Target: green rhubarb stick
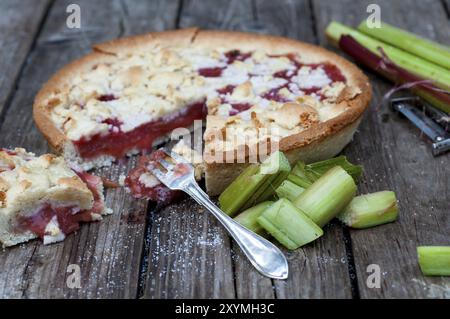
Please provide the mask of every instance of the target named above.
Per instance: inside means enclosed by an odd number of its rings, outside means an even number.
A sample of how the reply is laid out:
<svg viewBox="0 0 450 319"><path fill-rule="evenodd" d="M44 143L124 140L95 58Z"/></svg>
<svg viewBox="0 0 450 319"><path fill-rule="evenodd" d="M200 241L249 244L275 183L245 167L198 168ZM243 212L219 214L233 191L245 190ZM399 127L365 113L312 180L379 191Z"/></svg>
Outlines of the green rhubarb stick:
<svg viewBox="0 0 450 319"><path fill-rule="evenodd" d="M338 45L340 37L343 35L349 35L351 36L362 45L375 54L381 56L380 48L382 48L389 59L399 66L413 73L434 81L435 85L447 90L450 89L450 71L442 67L390 45L370 37L352 28L336 22L332 22L326 29L326 34L328 38L333 44Z"/></svg>
<svg viewBox="0 0 450 319"><path fill-rule="evenodd" d="M277 151L270 156L270 160L261 164L260 172L264 174L272 174L264 183L252 196L247 202L242 209L246 209L266 200L272 197L275 193L276 188L285 180L291 171L291 167L287 158L282 152Z"/></svg>
<svg viewBox="0 0 450 319"><path fill-rule="evenodd" d="M276 189L276 193L279 199L280 198L285 198L291 201L295 200L305 189L306 188L301 187L294 183L288 180L286 180L282 182L282 184Z"/></svg>
<svg viewBox="0 0 450 319"><path fill-rule="evenodd" d="M312 183L309 179L305 178L302 178L292 173L288 175L287 180L288 180L297 185L303 188L305 188L309 187Z"/></svg>
<svg viewBox="0 0 450 319"><path fill-rule="evenodd" d="M383 22L380 27L376 28L367 26L366 21L362 21L358 28L359 31L369 36L404 50L412 54L420 57L431 62L446 68L450 70L450 47L442 45L393 26Z"/></svg>
<svg viewBox="0 0 450 319"><path fill-rule="evenodd" d="M294 166L292 170L290 175L288 175L288 180L289 180L301 187L306 188L310 186L314 181L315 180L310 177L312 176L308 176L305 168L306 166L304 162L300 161L298 161Z"/></svg>
<svg viewBox="0 0 450 319"><path fill-rule="evenodd" d="M229 185L219 197L219 203L222 210L227 214L231 216L235 215L250 198L253 194L256 189L263 184L264 180L268 178L270 175L263 174L259 174L259 165L250 165Z"/></svg>
<svg viewBox="0 0 450 319"><path fill-rule="evenodd" d="M336 166L325 173L294 200L293 204L308 215L316 224L322 227L337 215L348 205L355 195L356 187L354 180L344 169L339 166Z"/></svg>
<svg viewBox="0 0 450 319"><path fill-rule="evenodd" d="M242 172L223 192L219 197L219 203L222 210L228 215L233 216L239 211L257 204L257 200L264 193L281 170L286 170L285 165L283 158L284 154L278 151L272 154L259 165L251 165ZM290 166L286 169L290 171Z"/></svg>
<svg viewBox="0 0 450 319"><path fill-rule="evenodd" d="M267 208L274 203L271 201L266 201L259 204L244 211L235 217L234 220L235 220L245 227L254 232L263 236L265 232L264 230L257 221L257 219Z"/></svg>
<svg viewBox="0 0 450 319"><path fill-rule="evenodd" d="M340 156L325 160L309 164L305 166L305 171L314 171L319 177L331 168L335 166L339 166L343 168L349 174L353 177L355 181L359 178L362 173L362 165L355 165L351 163L347 160L346 156Z"/></svg>
<svg viewBox="0 0 450 319"><path fill-rule="evenodd" d="M450 246L421 246L417 248L418 260L422 273L427 276L450 276Z"/></svg>
<svg viewBox="0 0 450 319"><path fill-rule="evenodd" d="M398 216L398 211L397 200L394 192L390 191L381 191L379 192L357 196L356 196L338 217L343 223L350 227L359 229L371 227L395 221Z"/></svg>
<svg viewBox="0 0 450 319"><path fill-rule="evenodd" d="M293 250L313 241L323 235L322 229L318 226L305 214L286 199L280 199L265 210L257 220L261 226L284 246L289 249Z"/></svg>

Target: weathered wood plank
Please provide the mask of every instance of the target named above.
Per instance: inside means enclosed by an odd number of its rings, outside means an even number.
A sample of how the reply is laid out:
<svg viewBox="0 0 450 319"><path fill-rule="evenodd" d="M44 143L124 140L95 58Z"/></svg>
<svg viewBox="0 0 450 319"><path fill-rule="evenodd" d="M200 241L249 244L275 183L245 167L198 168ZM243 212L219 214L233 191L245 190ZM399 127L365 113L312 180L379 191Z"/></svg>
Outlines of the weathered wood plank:
<svg viewBox="0 0 450 319"><path fill-rule="evenodd" d="M20 297L39 298L51 297L98 298L133 298L137 296L140 262L144 239L147 206L145 201L135 201L121 189L107 191L107 205L114 209L114 215L105 218L102 222L83 226L78 233L68 237L65 242L49 246L43 246L37 241L0 252L0 296L6 298ZM85 0L76 2L81 6L81 29L67 29L65 22L67 15L64 10L71 1L57 1L52 8L41 34L19 81L17 92L6 115L6 120L0 131L0 146L22 146L41 154L48 150L46 143L34 126L31 116L31 107L34 96L44 81L66 63L88 52L92 44L111 39L120 36L142 31L161 30L166 22L168 28L174 27L178 3L174 1L143 2L139 3L132 1L91 1ZM81 289L69 289L66 284L67 275L66 271L68 264L78 264L81 269ZM116 166L102 170L102 174L115 180L133 165L134 159L126 165ZM126 18L126 14L134 10L140 10L140 17ZM165 15L164 19L155 19L156 25L152 24L151 17Z"/></svg>
<svg viewBox="0 0 450 319"><path fill-rule="evenodd" d="M230 240L228 236L216 220L201 208L190 198L184 201L159 211L152 212L152 218L150 236L150 246L148 260L148 270L145 281L144 298L235 298L237 292L235 288L232 257L230 247ZM179 18L179 28L185 28L194 26L213 29L224 28L244 28L237 12L242 16L242 20L251 21L251 11L247 5L238 1L219 1L215 2L193 1L183 1ZM218 10L224 13L218 15ZM270 279L265 282L270 284Z"/></svg>
<svg viewBox="0 0 450 319"><path fill-rule="evenodd" d="M361 298L391 298L450 297L450 279L441 277L434 278L422 276L417 263L416 245L448 245L450 226L448 214L449 182L449 169L450 157L446 155L436 158L432 158L428 142L405 120L401 119L387 108L383 108L377 111L375 107L381 100L382 96L391 86L368 70L374 89L374 97L371 108L367 113L353 142L345 151L350 158L364 165L365 173L359 188L362 193L388 189L396 191L400 204L400 219L394 223L366 230L350 231ZM450 43L450 24L440 1L377 1L381 8L381 15L383 20L430 38L446 43ZM372 1L313 1L321 44L327 44L322 32L331 19L355 26L367 16L366 7ZM368 274L366 270L369 264L378 264L381 270L381 288L368 289L366 282Z"/></svg>
<svg viewBox="0 0 450 319"><path fill-rule="evenodd" d="M446 10L447 16L450 20L450 0L442 0L442 2L445 12Z"/></svg>
<svg viewBox="0 0 450 319"><path fill-rule="evenodd" d="M351 283L349 278L345 248L342 231L340 225L334 224L326 228L326 235L315 243L294 252L285 252L289 256L290 278L286 281L275 281L276 297L281 298L351 298ZM258 22L266 28L267 33L295 38L306 42L317 43L309 1L256 1L255 6L255 16Z"/></svg>
<svg viewBox="0 0 450 319"><path fill-rule="evenodd" d="M335 237L343 237L339 226L331 228L328 238L323 238L317 253L317 247L309 247L295 253L289 253L291 272L290 279L286 282L272 281L260 275L250 264L234 242L233 244L236 293L237 298L274 298L275 296L283 298L308 297L351 297L350 282L348 276L347 266L340 262L341 258L345 258L345 248L342 242L336 244ZM180 27L195 26L212 29L225 29L260 32L269 34L282 35L311 42L315 41L309 5L307 1L294 2L290 1L257 1L252 3L248 1L217 1L210 5L200 1L189 1L183 2L182 13L180 20ZM326 275L322 278L318 272L326 259L332 269L327 269ZM339 260L336 264L330 260ZM319 283L317 279L322 279Z"/></svg>
<svg viewBox="0 0 450 319"><path fill-rule="evenodd" d="M0 113L1 113L8 99L12 96L15 84L28 55L39 27L49 7L50 0L41 0L37 1L29 0L23 1L5 0L0 3L0 11L2 14L0 18L0 31L1 35L0 40L0 70L3 70L0 74Z"/></svg>
<svg viewBox="0 0 450 319"><path fill-rule="evenodd" d="M235 298L235 293L230 252L230 241L225 231L209 213L190 199L186 199L159 211L152 212L152 222L149 261L149 269L147 275L144 297L149 298Z"/></svg>

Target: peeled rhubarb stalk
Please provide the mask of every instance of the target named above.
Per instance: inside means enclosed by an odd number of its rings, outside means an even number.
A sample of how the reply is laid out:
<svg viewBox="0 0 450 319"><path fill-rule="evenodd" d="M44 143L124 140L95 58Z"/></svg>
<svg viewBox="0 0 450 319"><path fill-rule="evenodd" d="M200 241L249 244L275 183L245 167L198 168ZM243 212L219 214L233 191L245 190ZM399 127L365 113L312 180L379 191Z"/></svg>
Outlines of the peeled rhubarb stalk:
<svg viewBox="0 0 450 319"><path fill-rule="evenodd" d="M366 21L362 21L358 28L359 31L373 38L377 39L415 55L441 66L450 69L450 47L442 45L393 26L383 22L381 23L380 27L373 28L367 25Z"/></svg>
<svg viewBox="0 0 450 319"><path fill-rule="evenodd" d="M280 198L285 198L291 201L295 200L305 189L305 188L299 186L292 182L288 180L286 180L282 182L282 183L276 190L276 195Z"/></svg>
<svg viewBox="0 0 450 319"><path fill-rule="evenodd" d="M398 211L397 200L394 192L390 191L381 191L379 192L357 196L356 196L338 217L344 224L350 227L359 229L371 227L395 221L398 216Z"/></svg>
<svg viewBox="0 0 450 319"><path fill-rule="evenodd" d="M312 183L309 178L305 177L299 177L299 176L292 173L288 175L287 180L288 180L300 187L305 188L309 187Z"/></svg>
<svg viewBox="0 0 450 319"><path fill-rule="evenodd" d="M325 32L330 41L337 46L342 36L347 35L351 36L359 43L374 54L380 57L382 56L380 50L381 48L388 58L400 67L423 78L433 80L437 86L447 90L450 88L450 71L440 66L397 48L368 36L350 27L336 22L330 23Z"/></svg>
<svg viewBox="0 0 450 319"><path fill-rule="evenodd" d="M342 167L346 172L352 176L355 181L361 176L362 172L362 165L355 165L351 163L347 160L346 156L341 155L341 156L336 157L329 159L305 165L305 169L308 174L308 171L314 172L315 175L319 177L325 173L330 169L336 166Z"/></svg>
<svg viewBox="0 0 450 319"><path fill-rule="evenodd" d="M286 170L285 166L284 155L282 152L273 152L264 162L259 165L255 164L248 167L227 187L219 197L219 203L222 210L228 215L233 216L239 211L250 207L257 204L257 200L262 198L266 191L269 187L273 188L272 184L276 179L279 173ZM274 187L272 194L276 191ZM290 171L290 166L286 169Z"/></svg>
<svg viewBox="0 0 450 319"><path fill-rule="evenodd" d="M307 171L305 163L301 161L298 161L292 170L291 173L301 179L300 185L298 186L306 187L310 186L312 183L320 177L317 173L311 171Z"/></svg>
<svg viewBox="0 0 450 319"><path fill-rule="evenodd" d="M334 158L312 163L306 165L306 164L300 161L294 166L288 179L299 186L305 188L309 187L312 183L318 179L326 172L330 169L336 166L340 166L345 170L353 177L355 181L359 178L362 172L362 166L353 164L349 162L345 156L339 156Z"/></svg>
<svg viewBox="0 0 450 319"><path fill-rule="evenodd" d="M421 246L417 248L418 260L422 273L427 276L450 276L450 246Z"/></svg>
<svg viewBox="0 0 450 319"><path fill-rule="evenodd" d="M258 217L270 206L274 203L271 201L266 201L259 204L244 211L235 217L234 220L235 220L245 227L254 232L263 236L265 232L264 230L257 221Z"/></svg>
<svg viewBox="0 0 450 319"><path fill-rule="evenodd" d="M339 166L337 166L329 170L310 186L293 201L294 205L310 217L318 226L322 227L341 212L350 202L354 198L356 190L356 186L352 176L347 173L344 169Z"/></svg>
<svg viewBox="0 0 450 319"><path fill-rule="evenodd" d="M268 161L265 161L261 164L260 171L261 174L267 174L271 175L254 193L243 207L244 210L266 200L274 196L276 190L281 183L286 179L290 172L291 168L288 160L283 153L278 151L274 153L269 157Z"/></svg>
<svg viewBox="0 0 450 319"><path fill-rule="evenodd" d="M322 229L313 222L307 215L297 208L289 201L286 199L280 199L265 210L257 220L261 226L284 246L289 249L293 250L313 241L323 235Z"/></svg>

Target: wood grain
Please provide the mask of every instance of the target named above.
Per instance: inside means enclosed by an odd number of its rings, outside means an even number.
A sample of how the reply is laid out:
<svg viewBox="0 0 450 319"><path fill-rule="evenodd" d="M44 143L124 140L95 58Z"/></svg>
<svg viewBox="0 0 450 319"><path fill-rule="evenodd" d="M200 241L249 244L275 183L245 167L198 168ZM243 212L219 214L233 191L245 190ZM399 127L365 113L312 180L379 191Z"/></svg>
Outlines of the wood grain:
<svg viewBox="0 0 450 319"><path fill-rule="evenodd" d="M147 202L134 200L121 189L111 190L106 193L107 203L114 211L113 215L105 218L103 222L84 225L79 232L70 236L62 243L45 247L36 241L0 252L0 265L3 270L0 274L0 296L6 298L24 297L29 298L63 297L86 298L137 298L139 272L146 222ZM70 1L57 1L51 9L49 16L30 56L17 90L0 131L0 146L22 146L39 154L48 151L46 143L35 127L31 117L31 107L34 96L42 84L59 68L68 62L88 52L92 44L133 33L135 24L137 31L141 32L143 28L152 28L151 22L141 10L141 19L126 18L126 7L133 7L134 1L90 1L86 0L76 2L81 6L82 29L67 29L65 22L67 16L65 10ZM151 7L141 6L140 10L149 9L149 14L161 17L163 12L166 18L156 20L155 29L165 28L162 24L167 23L167 29L175 26L177 3L164 1L167 6ZM69 289L66 284L66 269L69 264L78 264L81 269L81 289ZM101 174L115 180L133 165L134 159L125 165L118 165L102 170ZM126 19L127 25L125 29L124 25Z"/></svg>
<svg viewBox="0 0 450 319"><path fill-rule="evenodd" d="M288 281L274 281L275 294L277 298L350 298L352 294L343 235L341 225L333 224L326 228L326 235L313 244L293 252L284 251L289 257L290 275ZM255 16L258 22L266 28L266 33L294 38L311 43L317 42L313 17L309 1L255 1ZM248 262L244 261L248 267L244 270L243 274L251 273L251 267Z"/></svg>
<svg viewBox="0 0 450 319"><path fill-rule="evenodd" d="M45 17L51 0L26 0L22 1L8 0L0 1L0 10L1 14L0 23L0 70L3 70L0 74L0 114L8 101L14 92L16 83L29 52L32 46L37 33L39 32L41 23Z"/></svg>
<svg viewBox="0 0 450 319"><path fill-rule="evenodd" d="M260 275L249 263L236 244L232 243L235 275L236 294L237 298L293 298L326 297L332 298L351 297L351 291L347 265L340 260L346 256L342 233L339 225L330 228L327 236L322 239L319 244L289 254L291 275L288 281L272 281ZM310 8L307 1L265 1L217 1L208 5L200 1L187 1L183 2L180 20L180 26L184 27L197 25L204 28L217 29L236 29L246 31L253 31L296 38L309 42L315 42L315 37ZM330 266L322 277L321 270L327 262ZM342 239L336 242L336 237ZM223 12L219 15L213 13Z"/></svg>
<svg viewBox="0 0 450 319"><path fill-rule="evenodd" d="M432 157L429 143L412 125L383 106L377 110L383 94L392 86L371 72L367 72L374 87L374 97L371 108L367 113L354 140L345 152L353 160L364 165L365 171L363 179L359 186L360 193L390 189L396 192L400 207L400 219L394 223L360 231L350 231L361 298L450 298L450 279L425 277L421 273L418 266L416 254L416 245L449 245L450 224L448 200L450 196L449 181L449 170L450 158L448 154L436 158ZM380 5L383 20L421 35L445 43L450 43L450 24L440 1L376 1ZM330 21L334 20L355 26L367 16L366 7L372 1L341 1L337 2L323 1L313 1L318 30L323 30ZM381 270L381 289L367 287L366 282L369 274L366 270L369 264L378 264ZM323 33L319 33L321 44L327 45Z"/></svg>
<svg viewBox="0 0 450 319"><path fill-rule="evenodd" d="M447 200L450 196L449 179L449 155L433 158L426 140L407 122L385 108L375 108L390 85L371 72L366 70L374 87L374 100L353 142L344 152L352 160L364 165L365 173L359 188L362 193L386 189L396 190L401 208L400 220L394 223L362 231L345 230L337 221L325 227L325 235L316 242L294 252L285 251L290 264L290 278L286 281L272 281L262 276L255 270L213 217L188 198L172 206L160 209L144 201L134 200L121 189L111 189L106 192L107 204L116 212L99 223L85 225L62 243L45 247L36 241L0 252L0 298L349 298L353 297L372 298L450 298L450 279L423 277L417 265L415 247L419 245L449 244L450 223ZM329 47L323 35L324 28L333 19L355 26L367 16L366 6L373 1L325 0L239 1L161 0L157 1L131 0L95 1L81 0L82 29L67 29L65 8L72 0L56 1L45 16L48 1L42 0L33 2L4 0L0 4L0 11L10 13L0 16L1 38L0 66L4 71L0 76L0 145L8 147L22 146L39 154L48 151L47 144L36 129L31 117L31 107L34 96L44 82L63 65L89 51L92 44L122 36L180 27L198 26L204 28L250 31L286 36ZM450 44L448 0L417 0L395 1L379 0L383 20L445 43ZM366 284L368 264L379 264L382 276L381 289L369 289ZM68 289L66 282L68 277L67 268L69 264L78 264L81 270L81 289ZM114 180L134 165L136 158L97 172Z"/></svg>
<svg viewBox="0 0 450 319"><path fill-rule="evenodd" d="M152 211L151 236L148 260L149 267L146 279L145 298L235 298L235 292L230 251L230 241L227 235L214 218L190 198L187 198L181 202L159 210Z"/></svg>

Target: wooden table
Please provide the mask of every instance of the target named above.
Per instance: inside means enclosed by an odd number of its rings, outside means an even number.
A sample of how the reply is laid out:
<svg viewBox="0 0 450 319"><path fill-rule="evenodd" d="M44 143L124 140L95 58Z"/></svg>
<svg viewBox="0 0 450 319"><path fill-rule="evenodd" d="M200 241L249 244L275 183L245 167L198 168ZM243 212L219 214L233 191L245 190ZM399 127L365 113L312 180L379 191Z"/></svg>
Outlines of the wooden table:
<svg viewBox="0 0 450 319"><path fill-rule="evenodd" d="M285 281L270 280L258 274L215 220L189 199L167 208L158 209L145 201L134 200L121 189L107 190L107 203L115 213L100 223L84 225L78 233L70 236L62 243L44 247L39 241L0 251L0 297L8 298L310 298L450 298L450 277L423 277L417 264L416 245L450 245L450 154L433 158L427 141L408 123L384 107L376 108L382 96L392 86L367 70L374 88L374 99L352 143L343 151L351 160L364 165L365 172L359 187L361 193L389 189L397 193L401 208L400 219L394 223L362 231L346 229L337 222L327 226L323 237L305 248L286 253L290 266L290 278ZM450 44L449 1L429 0L406 1L372 0L311 1L231 0L205 1L177 0L170 1L112 0L91 1L86 0L0 0L0 145L4 147L22 146L39 154L50 150L32 121L32 101L40 86L57 70L68 62L88 52L92 44L119 37L151 31L196 26L204 28L252 31L285 36L329 47L324 37L324 28L332 19L354 26L368 15L366 8L369 3L377 2L381 6L382 19L446 44ZM74 1L81 6L82 29L69 29L66 25L66 6ZM72 264L79 265L81 273L81 288L69 288L67 267ZM114 180L134 165L134 158L126 164L101 170L101 174ZM369 288L367 267L372 264L380 266L381 288Z"/></svg>

